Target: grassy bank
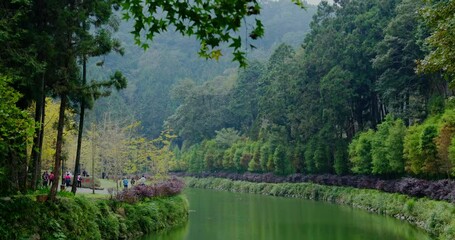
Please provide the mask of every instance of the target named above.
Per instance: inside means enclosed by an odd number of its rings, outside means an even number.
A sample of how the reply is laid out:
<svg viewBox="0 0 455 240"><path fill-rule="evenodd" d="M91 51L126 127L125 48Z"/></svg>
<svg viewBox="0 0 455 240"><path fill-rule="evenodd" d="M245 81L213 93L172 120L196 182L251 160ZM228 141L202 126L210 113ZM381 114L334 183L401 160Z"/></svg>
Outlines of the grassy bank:
<svg viewBox="0 0 455 240"><path fill-rule="evenodd" d="M123 203L110 200L98 200L88 199L83 196L69 197L60 197L56 203L38 202L31 196L25 197L23 196L0 200L0 238L5 239L130 239L148 233L180 225L188 220L188 203L185 197L181 195L176 196L150 199L133 204Z"/></svg>
<svg viewBox="0 0 455 240"><path fill-rule="evenodd" d="M407 221L422 228L431 234L435 238L443 240L451 240L455 239L455 205L450 203L422 198L415 198L399 194L385 193L377 190L363 189L359 189L348 187L327 186L309 183L256 183L241 181L234 181L226 179L216 178L186 178L187 187L214 189L236 192L262 194L267 195L301 198L326 201L338 204L348 205L357 208L364 209L368 211L391 216L403 220Z"/></svg>

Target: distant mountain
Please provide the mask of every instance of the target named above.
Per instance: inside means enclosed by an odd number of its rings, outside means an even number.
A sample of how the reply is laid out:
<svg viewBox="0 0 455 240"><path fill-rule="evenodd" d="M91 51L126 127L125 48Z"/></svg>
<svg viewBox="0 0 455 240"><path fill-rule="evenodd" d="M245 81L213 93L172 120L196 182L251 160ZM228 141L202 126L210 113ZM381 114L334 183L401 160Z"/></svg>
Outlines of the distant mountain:
<svg viewBox="0 0 455 240"><path fill-rule="evenodd" d="M111 112L111 116L123 119L133 117L141 122L143 127L142 132L149 137L153 137L159 134L162 128L163 121L175 111L176 104L172 102L169 93L172 85L183 79L190 79L197 83L201 83L221 75L225 75L229 73L228 69L236 69L239 65L231 61L232 57L228 50L223 52L224 56L219 61L202 59L198 56L199 44L195 39L181 36L171 30L156 37L148 50L144 51L134 44L134 40L130 33L132 26L132 22L121 22L120 31L114 35L122 42L125 49L125 56L112 54L101 59L92 59L93 64L102 60L104 63L102 68L92 66L89 71L90 79L102 79L115 70L121 70L128 78L128 88L118 93L114 92L112 96L97 101L95 111L99 120L105 111ZM279 44L284 43L294 46L301 44L309 28L312 16L316 12L316 7L310 6L304 11L287 0L280 1L265 1L260 18L263 22L266 31L263 39L253 42L257 49L248 51L248 59L267 59L271 53ZM93 112L87 117L93 120Z"/></svg>

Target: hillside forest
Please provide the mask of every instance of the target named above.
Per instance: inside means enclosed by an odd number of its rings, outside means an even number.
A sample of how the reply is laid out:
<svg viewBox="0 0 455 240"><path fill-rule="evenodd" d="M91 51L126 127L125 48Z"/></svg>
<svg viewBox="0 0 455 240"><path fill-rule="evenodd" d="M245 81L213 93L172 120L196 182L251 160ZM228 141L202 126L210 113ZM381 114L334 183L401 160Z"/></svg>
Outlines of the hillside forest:
<svg viewBox="0 0 455 240"><path fill-rule="evenodd" d="M450 178L455 176L455 117L453 93L451 86L453 75L453 54L449 53L453 47L453 16L443 15L454 9L455 1L426 1L404 0L389 1L373 0L337 1L333 6L324 2L319 5L310 25L311 29L298 47L282 43L266 61L251 60L246 68L240 70L235 80L218 78L199 84L189 81L183 81L173 87L172 96L181 103L174 114L167 119L165 126L174 131L178 137L174 149L176 164L173 170L194 172L215 171L256 172L273 172L280 175L295 173L316 174L356 174L389 177L412 176L424 178Z"/></svg>
<svg viewBox="0 0 455 240"><path fill-rule="evenodd" d="M212 11L218 11L217 5L211 1L202 7L178 1L148 1L151 17L145 16L135 1L41 1L18 0L0 4L0 45L5 46L0 55L0 196L35 188L39 185L41 171L47 170L79 172L83 169L98 175L102 173L116 177L146 173L163 176L169 171L200 172L274 173L278 175L301 174L372 175L387 178L410 176L431 179L451 178L455 176L455 102L453 95L455 37L454 23L455 0L336 0L330 3L323 1L316 6L300 1L233 1L226 6L228 14L220 10L220 20L211 19Z"/></svg>

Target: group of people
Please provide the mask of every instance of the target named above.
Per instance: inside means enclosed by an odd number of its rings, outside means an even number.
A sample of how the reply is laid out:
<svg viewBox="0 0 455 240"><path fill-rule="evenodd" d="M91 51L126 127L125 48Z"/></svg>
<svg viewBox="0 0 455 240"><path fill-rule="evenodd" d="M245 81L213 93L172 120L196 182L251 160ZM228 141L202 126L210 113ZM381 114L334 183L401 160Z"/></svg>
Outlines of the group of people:
<svg viewBox="0 0 455 240"><path fill-rule="evenodd" d="M69 171L68 171L65 176L64 178L66 187L69 187L71 184L71 179L75 179L74 178ZM82 178L81 174L78 174L76 178L77 186L78 187L82 187Z"/></svg>
<svg viewBox="0 0 455 240"><path fill-rule="evenodd" d="M130 180L125 176L122 181L124 188L128 188L128 187L130 183L132 187L133 186L137 183L139 185L145 185L146 179L144 175L140 178L137 176L131 178L131 180ZM55 176L53 172L48 173L48 171L45 171L42 175L43 186L45 187L52 186L53 183L54 185ZM71 186L71 180L74 179L73 174L72 176L71 172L68 171L64 174L63 179L63 184L67 187ZM77 187L82 187L82 178L81 174L78 174L76 178ZM87 172L84 169L83 174L84 176L88 176Z"/></svg>
<svg viewBox="0 0 455 240"><path fill-rule="evenodd" d="M55 177L53 172L50 172L50 175L46 170L42 175L43 185L44 187L51 186L52 186Z"/></svg>
<svg viewBox="0 0 455 240"><path fill-rule="evenodd" d="M48 171L45 171L42 175L43 186L45 187L52 186L53 182L54 184L55 176L53 172L48 173ZM63 182L67 188L68 187L71 185L71 179L73 179L71 172L67 171L64 175L63 180ZM82 187L82 178L81 174L78 174L76 178L77 187Z"/></svg>
<svg viewBox="0 0 455 240"><path fill-rule="evenodd" d="M138 176L134 177L131 178L131 180L130 182L126 176L125 176L122 181L124 188L128 188L129 182L133 187L136 183L137 181L138 185L145 185L146 179L144 175L143 174L141 178L138 178Z"/></svg>

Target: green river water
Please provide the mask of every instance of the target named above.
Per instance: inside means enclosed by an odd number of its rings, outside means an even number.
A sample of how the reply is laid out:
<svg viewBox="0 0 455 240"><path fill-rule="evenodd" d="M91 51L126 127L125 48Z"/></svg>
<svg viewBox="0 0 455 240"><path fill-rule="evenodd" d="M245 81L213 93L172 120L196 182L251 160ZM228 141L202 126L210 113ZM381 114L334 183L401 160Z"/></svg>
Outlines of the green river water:
<svg viewBox="0 0 455 240"><path fill-rule="evenodd" d="M399 221L393 218L377 215L343 206L300 199L287 198L199 189L189 189L185 191L190 203L190 213L189 221L185 226L163 233L146 236L141 240L286 240L427 240L431 239L422 231L404 222Z"/></svg>

